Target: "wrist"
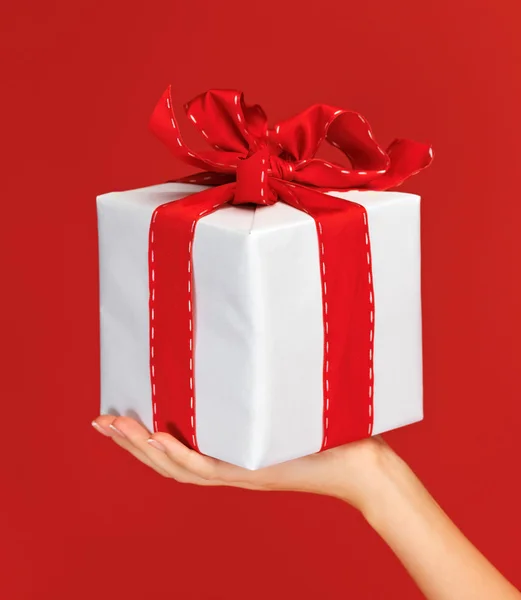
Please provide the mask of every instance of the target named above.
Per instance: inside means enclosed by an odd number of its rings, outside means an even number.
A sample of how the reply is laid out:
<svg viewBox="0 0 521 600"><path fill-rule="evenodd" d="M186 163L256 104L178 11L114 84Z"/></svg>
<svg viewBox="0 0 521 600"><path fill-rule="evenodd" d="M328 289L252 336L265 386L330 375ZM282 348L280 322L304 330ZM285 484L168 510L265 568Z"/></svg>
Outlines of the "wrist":
<svg viewBox="0 0 521 600"><path fill-rule="evenodd" d="M429 493L410 468L390 447L386 446L380 454L374 470L375 482L369 493L364 496L364 501L360 509L365 519L377 532L382 533L391 522L400 527L407 527L412 516L420 511L420 507L424 507L433 503Z"/></svg>
<svg viewBox="0 0 521 600"><path fill-rule="evenodd" d="M349 492L341 493L340 498L348 502L360 511L366 520L375 528L380 518L385 518L385 514L390 510L394 510L399 503L403 503L413 493L411 489L416 484L421 485L407 464L380 438L372 438L364 442L363 449L358 457L358 464L360 471L357 475L358 486L353 494L352 482L346 482L346 488L349 487Z"/></svg>

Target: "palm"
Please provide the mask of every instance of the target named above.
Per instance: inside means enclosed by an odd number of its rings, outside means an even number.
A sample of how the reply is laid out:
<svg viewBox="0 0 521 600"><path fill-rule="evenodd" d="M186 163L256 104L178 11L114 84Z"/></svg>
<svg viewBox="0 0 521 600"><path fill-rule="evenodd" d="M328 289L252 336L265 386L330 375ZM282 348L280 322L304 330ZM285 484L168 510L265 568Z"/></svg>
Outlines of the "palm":
<svg viewBox="0 0 521 600"><path fill-rule="evenodd" d="M380 438L371 438L332 449L322 453L304 457L255 471L250 471L198 453L188 448L168 433L157 433L152 436L142 425L130 418L104 415L94 421L96 428L108 435L121 447L165 477L172 478L180 482L209 486L224 485L259 490L281 490L310 492L340 497L359 507L365 494L366 488L371 486L373 468L377 466L379 456L387 446Z"/></svg>

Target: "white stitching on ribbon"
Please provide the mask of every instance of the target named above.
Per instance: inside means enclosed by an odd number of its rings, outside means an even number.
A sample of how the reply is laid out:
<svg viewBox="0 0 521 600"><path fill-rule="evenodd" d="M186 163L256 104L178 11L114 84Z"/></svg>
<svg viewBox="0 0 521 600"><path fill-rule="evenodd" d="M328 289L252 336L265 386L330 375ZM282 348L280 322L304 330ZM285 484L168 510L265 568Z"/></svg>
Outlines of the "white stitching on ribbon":
<svg viewBox="0 0 521 600"><path fill-rule="evenodd" d="M365 229L365 238L368 267L369 298L370 308L370 329L369 340L370 344L369 355L369 379L368 402L368 414L369 418L368 433L367 431L368 436L372 436L373 420L373 363L374 349L373 345L374 335L374 296L372 287L371 264L370 242L367 215L364 208L363 218Z"/></svg>
<svg viewBox="0 0 521 600"><path fill-rule="evenodd" d="M152 282L150 291L151 297L150 330L150 364L153 411L153 423L154 431L158 431L156 392L155 367L155 304L155 270L153 267L151 279ZM154 225L156 221L159 207L155 209L152 217L151 224L150 240L151 260L153 266L155 262L155 236Z"/></svg>

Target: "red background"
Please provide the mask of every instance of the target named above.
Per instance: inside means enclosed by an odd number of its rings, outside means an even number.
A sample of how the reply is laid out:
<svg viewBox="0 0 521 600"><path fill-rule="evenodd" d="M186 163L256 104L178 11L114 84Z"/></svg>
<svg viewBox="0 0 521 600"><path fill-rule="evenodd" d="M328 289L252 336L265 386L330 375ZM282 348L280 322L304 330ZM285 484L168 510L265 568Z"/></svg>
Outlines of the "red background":
<svg viewBox="0 0 521 600"><path fill-rule="evenodd" d="M247 101L261 102L273 121L286 117L314 102L324 102L358 110L368 118L381 142L400 136L433 142L437 156L432 168L403 187L422 194L425 373L425 421L387 436L465 533L516 585L521 586L518 542L521 535L518 434L521 416L518 385L521 331L519 278L521 201L519 189L521 76L520 3L516 0L388 0L300 2L276 1L181 2L152 0L145 2L31 1L2 5L0 47L4 60L2 102L2 255L3 427L0 596L9 600L167 597L188 599L341 598L420 598L420 594L386 546L352 509L332 499L304 495L195 488L159 478L90 429L99 400L95 194L154 183L185 173L146 129L149 114L164 88L172 81L179 104L211 86L244 89Z"/></svg>

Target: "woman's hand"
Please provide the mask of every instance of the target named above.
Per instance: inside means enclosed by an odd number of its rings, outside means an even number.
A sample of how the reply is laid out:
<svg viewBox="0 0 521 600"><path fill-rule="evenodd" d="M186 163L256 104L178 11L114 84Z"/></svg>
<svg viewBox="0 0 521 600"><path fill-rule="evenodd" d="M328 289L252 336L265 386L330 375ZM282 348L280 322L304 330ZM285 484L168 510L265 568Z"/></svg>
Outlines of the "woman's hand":
<svg viewBox="0 0 521 600"><path fill-rule="evenodd" d="M180 482L201 485L231 486L259 490L281 490L309 492L333 496L345 500L363 512L369 506L371 498L378 494L382 474L386 469L386 463L392 460L399 460L383 440L377 437L367 439L256 471L251 471L202 455L188 448L166 432L152 434L132 418L105 415L98 417L92 424L99 431L110 437L121 447L162 475Z"/></svg>
<svg viewBox="0 0 521 600"><path fill-rule="evenodd" d="M371 438L256 471L251 471L196 453L166 433L151 434L134 420L124 417L100 416L92 424L97 430L110 437L120 446L162 475L181 482L207 486L223 485L258 490L277 490L298 491L329 495L344 500L361 511L369 523L389 545L429 600L521 600L521 595L462 534L434 500L408 466L379 437Z"/></svg>

